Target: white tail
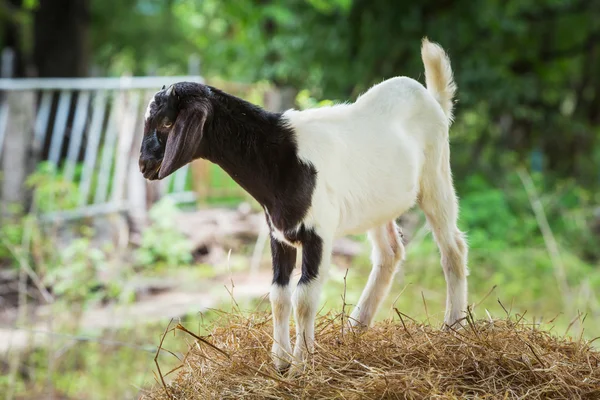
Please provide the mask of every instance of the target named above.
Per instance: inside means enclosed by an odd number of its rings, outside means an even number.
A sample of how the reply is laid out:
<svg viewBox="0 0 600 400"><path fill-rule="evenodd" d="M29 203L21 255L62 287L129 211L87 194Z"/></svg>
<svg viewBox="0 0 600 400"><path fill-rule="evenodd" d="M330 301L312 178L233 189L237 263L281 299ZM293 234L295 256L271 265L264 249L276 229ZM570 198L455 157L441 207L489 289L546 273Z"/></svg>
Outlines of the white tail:
<svg viewBox="0 0 600 400"><path fill-rule="evenodd" d="M443 48L437 44L430 42L427 38L423 38L422 42L421 53L425 71L426 85L428 90L439 103L450 122L453 120L453 98L456 91L456 85L453 79L453 74L449 58Z"/></svg>

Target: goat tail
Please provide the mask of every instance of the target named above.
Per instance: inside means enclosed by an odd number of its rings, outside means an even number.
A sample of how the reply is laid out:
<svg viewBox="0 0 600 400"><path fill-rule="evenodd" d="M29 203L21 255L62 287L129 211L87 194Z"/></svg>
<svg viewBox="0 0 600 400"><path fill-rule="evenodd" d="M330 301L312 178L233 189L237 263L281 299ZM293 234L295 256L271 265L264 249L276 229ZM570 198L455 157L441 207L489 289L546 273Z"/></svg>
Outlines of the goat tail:
<svg viewBox="0 0 600 400"><path fill-rule="evenodd" d="M430 42L426 36L422 41L421 54L425 70L426 85L428 90L438 102L441 106L450 123L453 119L453 98L457 88L453 78L453 74L449 57L441 46L435 43Z"/></svg>

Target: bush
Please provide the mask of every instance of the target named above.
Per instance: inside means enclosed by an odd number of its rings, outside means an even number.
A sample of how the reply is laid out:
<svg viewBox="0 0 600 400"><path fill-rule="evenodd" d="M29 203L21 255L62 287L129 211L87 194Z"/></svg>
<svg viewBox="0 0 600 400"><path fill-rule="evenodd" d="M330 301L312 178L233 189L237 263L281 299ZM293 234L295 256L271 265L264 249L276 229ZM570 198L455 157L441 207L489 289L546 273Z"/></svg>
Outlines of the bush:
<svg viewBox="0 0 600 400"><path fill-rule="evenodd" d="M148 266L159 263L165 263L169 265L182 265L191 263L193 247L191 242L180 232L175 227L175 221L174 217L177 212L177 208L174 202L168 198L164 198L153 206L149 213L152 225L143 231L141 247L136 250L135 255L136 262L143 266Z"/></svg>

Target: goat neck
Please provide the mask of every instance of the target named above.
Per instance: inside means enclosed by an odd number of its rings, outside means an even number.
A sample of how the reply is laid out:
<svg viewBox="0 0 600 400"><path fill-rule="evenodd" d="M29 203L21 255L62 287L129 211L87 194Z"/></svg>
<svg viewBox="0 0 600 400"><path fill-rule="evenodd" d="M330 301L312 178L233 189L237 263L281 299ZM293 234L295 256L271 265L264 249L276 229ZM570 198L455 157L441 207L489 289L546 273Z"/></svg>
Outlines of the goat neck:
<svg viewBox="0 0 600 400"><path fill-rule="evenodd" d="M309 207L316 178L315 168L299 160L294 129L281 113L273 113L216 89L212 89L212 112L207 122L204 135L202 157L218 165L224 170L243 188L264 207L268 209L275 225L282 229L297 224L304 216Z"/></svg>

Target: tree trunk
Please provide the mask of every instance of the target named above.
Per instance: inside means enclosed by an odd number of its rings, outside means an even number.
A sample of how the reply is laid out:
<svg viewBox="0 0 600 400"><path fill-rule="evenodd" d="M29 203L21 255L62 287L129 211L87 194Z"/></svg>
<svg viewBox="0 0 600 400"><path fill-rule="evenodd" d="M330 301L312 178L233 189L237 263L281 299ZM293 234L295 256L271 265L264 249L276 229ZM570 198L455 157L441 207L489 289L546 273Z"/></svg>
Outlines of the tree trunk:
<svg viewBox="0 0 600 400"><path fill-rule="evenodd" d="M89 75L90 47L89 39L90 23L90 0L39 0L39 5L34 14L34 38L33 59L37 75L42 78L51 77L84 77ZM48 131L53 126L58 99L55 94L47 127ZM51 136L47 131L46 138L41 156L44 161L48 157ZM64 142L64 148L60 156L60 161L64 158L70 138L67 132ZM69 115L73 114L75 105L77 101L78 92L74 92ZM68 132L71 128L69 119L66 128Z"/></svg>
<svg viewBox="0 0 600 400"><path fill-rule="evenodd" d="M22 0L9 0L2 6L7 14L5 17L6 25L0 29L0 33L2 36L2 47L12 49L14 53L13 65L11 66L12 76L10 77L23 77L28 76L28 65L29 58L23 46L24 38L28 36L24 31L25 27L21 24L17 18L17 12L22 8Z"/></svg>
<svg viewBox="0 0 600 400"><path fill-rule="evenodd" d="M38 77L83 77L88 75L89 65L89 37L90 15L89 0L40 0L34 18L34 60Z"/></svg>

